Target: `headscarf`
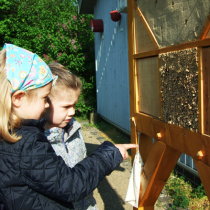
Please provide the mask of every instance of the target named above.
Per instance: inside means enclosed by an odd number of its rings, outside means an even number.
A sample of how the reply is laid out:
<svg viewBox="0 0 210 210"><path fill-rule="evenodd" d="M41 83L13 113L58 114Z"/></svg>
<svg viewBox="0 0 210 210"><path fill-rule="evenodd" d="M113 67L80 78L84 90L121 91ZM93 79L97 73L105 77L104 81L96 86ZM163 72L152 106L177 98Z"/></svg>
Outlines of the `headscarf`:
<svg viewBox="0 0 210 210"><path fill-rule="evenodd" d="M12 87L11 93L13 93L18 90L23 90L25 91L31 89L35 89L44 86L53 80L53 76L48 66L38 55L20 47L16 46L12 44L8 44L6 43L2 49L6 49L6 69L8 81L11 83Z"/></svg>

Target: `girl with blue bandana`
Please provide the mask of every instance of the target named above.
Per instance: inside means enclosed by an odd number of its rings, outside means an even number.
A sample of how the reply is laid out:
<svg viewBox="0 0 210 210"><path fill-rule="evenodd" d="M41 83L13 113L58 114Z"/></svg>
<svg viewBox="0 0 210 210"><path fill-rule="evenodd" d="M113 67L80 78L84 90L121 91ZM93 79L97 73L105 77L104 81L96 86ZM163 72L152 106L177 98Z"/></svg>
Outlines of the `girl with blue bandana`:
<svg viewBox="0 0 210 210"><path fill-rule="evenodd" d="M5 44L1 53L0 68L1 68L0 81L0 91L1 95L0 102L0 121L1 126L0 135L8 141L10 142L14 142L18 141L21 137L21 135L17 135L14 131L17 126L20 125L20 119L39 119L45 110L49 105L46 100L49 93L51 89L53 77L51 72L49 68L45 62L37 55L29 51L11 44ZM30 99L36 94L36 100L32 102Z"/></svg>
<svg viewBox="0 0 210 210"><path fill-rule="evenodd" d="M48 96L51 90L53 78L51 71L44 61L35 54L24 49L11 44L5 44L3 49L0 53L0 154L0 204L3 203L5 209L26 210L30 209L37 210L69 209L74 208L72 202L83 199L93 191L103 179L107 175L111 173L122 161L128 157L127 149L138 147L135 145L114 145L110 142L105 142L98 147L89 157L84 159L72 168L67 166L61 157L57 156L44 134L44 130L45 120L39 120L45 111L45 109L49 107Z"/></svg>

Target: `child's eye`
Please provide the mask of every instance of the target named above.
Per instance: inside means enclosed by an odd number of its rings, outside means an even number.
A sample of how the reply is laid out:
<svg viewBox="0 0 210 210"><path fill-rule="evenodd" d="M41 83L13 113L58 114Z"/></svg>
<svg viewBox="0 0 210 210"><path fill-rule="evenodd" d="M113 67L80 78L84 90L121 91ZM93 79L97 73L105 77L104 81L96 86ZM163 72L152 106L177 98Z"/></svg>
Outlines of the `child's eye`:
<svg viewBox="0 0 210 210"><path fill-rule="evenodd" d="M71 105L65 106L63 106L64 109L68 109L73 107L74 109L76 105L76 103Z"/></svg>

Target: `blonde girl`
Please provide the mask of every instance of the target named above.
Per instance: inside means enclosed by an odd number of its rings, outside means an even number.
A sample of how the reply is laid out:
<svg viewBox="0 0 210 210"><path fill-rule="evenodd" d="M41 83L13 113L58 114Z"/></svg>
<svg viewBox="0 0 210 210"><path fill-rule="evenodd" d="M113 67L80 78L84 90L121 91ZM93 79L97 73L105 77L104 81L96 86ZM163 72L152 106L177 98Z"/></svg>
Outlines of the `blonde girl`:
<svg viewBox="0 0 210 210"><path fill-rule="evenodd" d="M57 156L44 134L44 129L45 121L40 119L45 110L49 105L47 98L51 89L53 77L49 68L36 54L11 44L5 44L3 49L0 53L0 89L1 87L0 102L1 117L0 120L0 135L1 139L0 144L0 203L3 203L5 209L26 210L30 209L37 210L69 209L73 207L72 203L84 198L93 191L104 177L112 172L127 156L127 149L136 146L124 145L118 145L117 147L107 141L98 147L90 157L86 158L72 168L72 169L66 165L62 158Z"/></svg>

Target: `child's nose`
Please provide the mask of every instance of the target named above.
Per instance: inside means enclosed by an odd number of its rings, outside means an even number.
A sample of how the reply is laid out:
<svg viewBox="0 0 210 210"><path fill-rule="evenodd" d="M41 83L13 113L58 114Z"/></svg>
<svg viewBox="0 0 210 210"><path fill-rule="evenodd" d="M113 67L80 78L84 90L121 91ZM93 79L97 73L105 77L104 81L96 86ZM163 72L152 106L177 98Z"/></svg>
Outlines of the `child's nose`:
<svg viewBox="0 0 210 210"><path fill-rule="evenodd" d="M69 116L73 116L75 113L75 108L71 108L70 110L69 108L68 114Z"/></svg>

